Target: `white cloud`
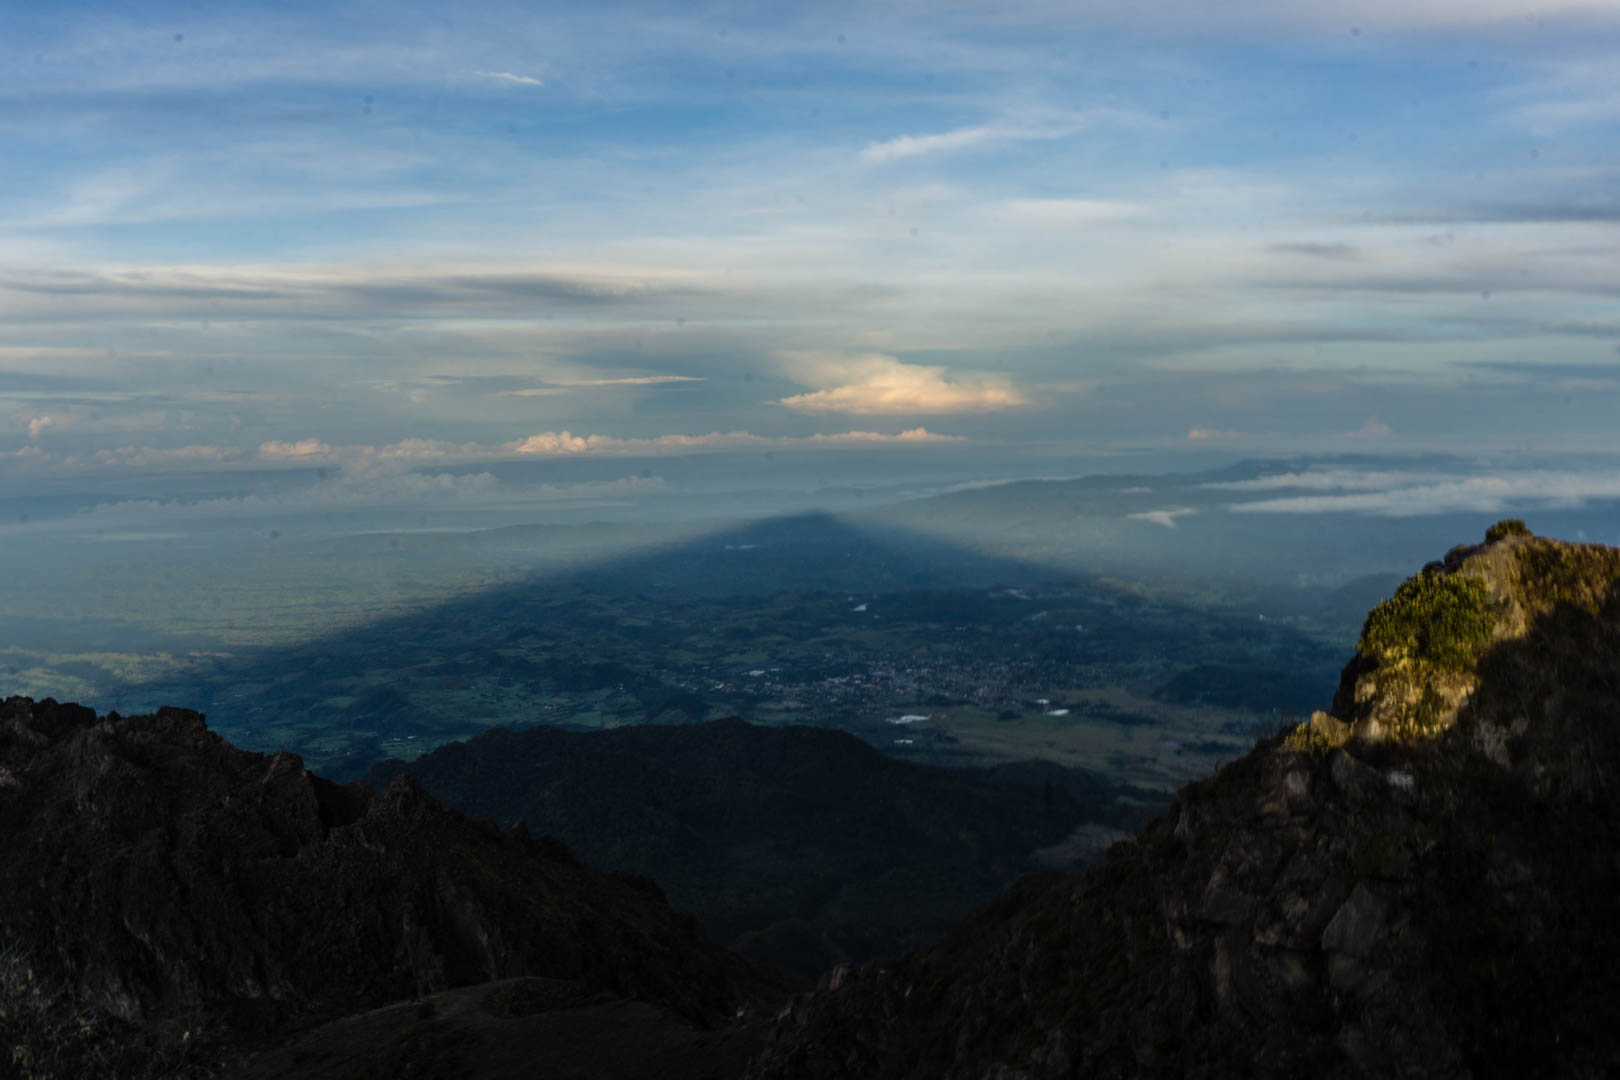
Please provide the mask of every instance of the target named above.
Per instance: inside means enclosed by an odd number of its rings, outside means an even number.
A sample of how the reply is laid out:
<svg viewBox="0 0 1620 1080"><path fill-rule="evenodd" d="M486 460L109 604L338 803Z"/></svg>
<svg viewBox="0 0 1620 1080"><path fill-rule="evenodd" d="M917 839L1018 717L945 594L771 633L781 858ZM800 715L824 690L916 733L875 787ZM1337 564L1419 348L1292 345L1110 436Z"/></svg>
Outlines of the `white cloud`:
<svg viewBox="0 0 1620 1080"><path fill-rule="evenodd" d="M1535 470L1491 475L1464 477L1358 493L1311 495L1270 499L1231 505L1233 511L1261 513L1309 513L1348 512L1400 517L1453 512L1497 513L1510 508L1535 505L1570 506L1596 499L1620 499L1620 474L1609 472L1567 472Z"/></svg>
<svg viewBox="0 0 1620 1080"><path fill-rule="evenodd" d="M540 87L544 85L542 80L529 76L507 72L485 71L475 71L475 75L492 80L512 85Z"/></svg>
<svg viewBox="0 0 1620 1080"><path fill-rule="evenodd" d="M881 353L850 357L800 353L783 355L790 367L799 370L798 381L817 383L827 381L836 382L826 388L784 398L775 403L800 412L818 413L833 412L861 415L917 415L1010 410L1030 406L1030 400L1006 379L973 373L950 380L944 367L907 364Z"/></svg>
<svg viewBox="0 0 1620 1080"><path fill-rule="evenodd" d="M48 415L40 415L27 420L27 429L30 439L37 438L39 434L49 427L55 426L58 422L55 417Z"/></svg>
<svg viewBox="0 0 1620 1080"><path fill-rule="evenodd" d="M1208 489L1243 491L1307 490L1326 491L1385 491L1445 479L1440 474L1327 468L1288 472L1237 481L1208 482L1199 486Z"/></svg>
<svg viewBox="0 0 1620 1080"><path fill-rule="evenodd" d="M1126 515L1132 519L1141 520L1172 529L1177 527L1177 519L1184 517L1196 515L1197 509L1181 507L1179 508L1168 508L1136 513Z"/></svg>
<svg viewBox="0 0 1620 1080"><path fill-rule="evenodd" d="M1018 130L989 126L973 126L940 133L917 135L904 135L869 144L860 153L862 160L877 163L887 163L928 154L957 151L994 141L1020 137Z"/></svg>
<svg viewBox="0 0 1620 1080"><path fill-rule="evenodd" d="M862 161L875 164L886 164L926 155L960 152L995 143L1014 141L1037 141L1061 139L1102 122L1137 123L1144 121L1141 115L1121 109L1104 107L1085 110L1077 113L1044 113L1036 123L1004 123L967 126L941 132L901 135L867 144L858 155Z"/></svg>
<svg viewBox="0 0 1620 1080"><path fill-rule="evenodd" d="M620 438L599 435L579 436L566 431L542 433L508 444L506 449L523 456L570 456L586 454L631 455L742 449L801 449L864 445L871 446L961 442L961 437L938 434L918 426L893 435L865 431L778 437L762 436L742 431L696 435L673 434L649 438Z"/></svg>
<svg viewBox="0 0 1620 1080"><path fill-rule="evenodd" d="M1141 204L1118 200L1063 198L1045 199L1013 199L1002 204L997 217L1004 223L1018 228L1039 229L1073 229L1120 222L1143 217L1149 211Z"/></svg>

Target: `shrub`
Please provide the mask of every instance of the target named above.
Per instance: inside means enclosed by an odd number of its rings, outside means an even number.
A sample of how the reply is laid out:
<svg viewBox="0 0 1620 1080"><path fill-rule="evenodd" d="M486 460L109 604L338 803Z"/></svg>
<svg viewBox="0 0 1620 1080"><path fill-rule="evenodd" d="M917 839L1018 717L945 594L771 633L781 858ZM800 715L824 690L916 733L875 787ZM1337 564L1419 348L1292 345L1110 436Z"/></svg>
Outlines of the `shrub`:
<svg viewBox="0 0 1620 1080"><path fill-rule="evenodd" d="M1357 652L1385 664L1411 658L1452 670L1470 670L1489 639L1495 625L1484 580L1466 574L1427 570L1403 583L1392 597L1375 607L1365 622Z"/></svg>
<svg viewBox="0 0 1620 1080"><path fill-rule="evenodd" d="M1529 536L1533 535L1523 520L1515 518L1502 519L1488 528L1485 534L1485 543L1490 544L1506 538L1516 536Z"/></svg>

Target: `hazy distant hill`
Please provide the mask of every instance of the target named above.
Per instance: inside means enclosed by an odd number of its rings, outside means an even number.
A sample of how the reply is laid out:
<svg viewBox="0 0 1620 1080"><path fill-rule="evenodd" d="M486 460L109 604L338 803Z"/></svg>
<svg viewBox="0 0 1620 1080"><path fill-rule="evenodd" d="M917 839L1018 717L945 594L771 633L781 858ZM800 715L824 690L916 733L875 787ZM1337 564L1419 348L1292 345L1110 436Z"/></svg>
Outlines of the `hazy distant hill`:
<svg viewBox="0 0 1620 1080"><path fill-rule="evenodd" d="M591 864L646 873L661 883L675 905L699 914L716 936L750 954L814 974L836 962L929 942L955 920L1035 865L1034 851L1061 843L1083 823L1111 826L1139 821L1141 803L1120 796L1155 799L1079 770L1037 762L994 769L944 769L897 761L847 733L808 727L774 728L727 720L694 725L625 727L601 732L571 732L548 727L493 731L466 742L446 745L408 765L385 761L368 778L381 789L403 772L458 810L507 825L521 817L537 830L557 835Z"/></svg>

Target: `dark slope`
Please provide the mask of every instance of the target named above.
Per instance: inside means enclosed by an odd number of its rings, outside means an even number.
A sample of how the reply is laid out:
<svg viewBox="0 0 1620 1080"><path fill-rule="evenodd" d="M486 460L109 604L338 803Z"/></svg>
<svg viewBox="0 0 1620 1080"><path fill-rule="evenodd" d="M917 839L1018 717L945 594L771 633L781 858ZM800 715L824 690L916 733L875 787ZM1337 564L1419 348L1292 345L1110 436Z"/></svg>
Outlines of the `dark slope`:
<svg viewBox="0 0 1620 1080"><path fill-rule="evenodd" d="M756 957L813 974L847 958L861 959L934 940L954 921L1034 866L1031 852L1060 842L1084 822L1133 825L1136 804L1115 801L1127 790L1078 770L1037 763L994 770L944 769L897 761L847 733L807 727L774 728L727 720L694 725L625 727L601 732L573 732L546 727L494 732L442 747L406 766L394 760L375 767L369 779L380 788L405 771L449 806L508 825L520 818L562 839L592 865L642 872L658 880L678 907L700 914L716 937Z"/></svg>
<svg viewBox="0 0 1620 1080"><path fill-rule="evenodd" d="M1264 743L1212 779L1186 788L1166 816L1090 872L1033 876L978 913L931 952L864 969L839 968L784 1015L750 1076L971 1078L1390 1076L1432 1077L1609 1076L1620 1074L1620 690L1620 550L1539 540L1510 534L1493 544L1452 552L1373 612L1330 715Z"/></svg>
<svg viewBox="0 0 1620 1080"><path fill-rule="evenodd" d="M728 1019L769 984L744 962L708 943L696 919L671 909L651 881L590 869L556 841L482 825L444 808L406 777L375 798L365 785L338 786L306 772L296 756L241 752L208 731L200 714L169 708L150 716L101 718L81 707L13 698L0 708L0 947L25 960L40 1000L71 1004L108 1034L104 1047L84 1046L79 1067L34 1070L41 1075L135 1075L181 1046L211 1043L219 1053L251 1046L311 1022L450 987L528 974L572 980L591 990L642 1001L700 1026ZM27 987L11 976L0 1018L9 1044L31 1037L15 1027ZM132 1056L95 1072L87 1064L127 1050Z"/></svg>

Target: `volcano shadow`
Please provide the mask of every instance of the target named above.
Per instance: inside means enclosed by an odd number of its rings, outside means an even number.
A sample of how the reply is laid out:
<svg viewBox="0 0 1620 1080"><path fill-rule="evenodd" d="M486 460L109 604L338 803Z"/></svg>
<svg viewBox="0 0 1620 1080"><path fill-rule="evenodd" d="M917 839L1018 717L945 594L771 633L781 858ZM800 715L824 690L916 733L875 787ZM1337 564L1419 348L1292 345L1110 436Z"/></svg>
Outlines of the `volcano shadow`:
<svg viewBox="0 0 1620 1080"><path fill-rule="evenodd" d="M580 701L614 699L621 720L701 720L710 709L691 671L718 655L754 655L761 650L826 638L831 652L858 649L893 624L875 611L851 630L866 598L909 594L914 601L888 610L944 632L986 618L983 590L1058 585L1105 594L1126 620L1133 610L1150 611L1164 634L1208 639L1215 614L1144 599L1127 590L1033 562L978 553L943 539L899 527L866 526L834 514L812 514L727 524L673 541L535 572L515 581L292 644L205 663L177 677L119 687L116 707L131 712L173 703L206 711L215 730L245 748L295 750L328 776L357 776L377 759L401 757L493 727L568 722L558 694ZM1317 643L1283 626L1232 622L1231 633L1267 634L1279 655L1329 672L1338 666ZM532 541L538 554L555 529L516 527L469 542L519 551ZM1034 614L1021 608L992 616L1006 621ZM1112 657L1126 646L1111 641L1098 646ZM1167 638L1154 646L1169 654L1177 644ZM443 558L443 537L431 541ZM1324 674L1323 704L1332 686Z"/></svg>

